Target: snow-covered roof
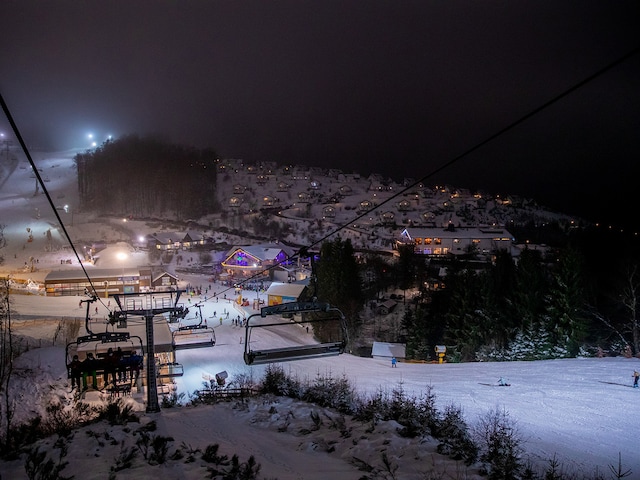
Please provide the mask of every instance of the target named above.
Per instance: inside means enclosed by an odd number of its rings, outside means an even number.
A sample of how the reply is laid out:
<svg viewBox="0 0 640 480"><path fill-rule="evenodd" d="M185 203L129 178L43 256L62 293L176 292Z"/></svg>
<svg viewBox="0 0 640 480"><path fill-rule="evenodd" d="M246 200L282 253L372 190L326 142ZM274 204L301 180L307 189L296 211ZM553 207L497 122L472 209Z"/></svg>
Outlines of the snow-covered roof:
<svg viewBox="0 0 640 480"><path fill-rule="evenodd" d="M119 277L123 275L126 276L136 276L140 275L140 271L138 267L125 267L123 268L87 268L87 273L91 279ZM86 278L84 272L78 268L73 269L52 271L45 276L45 283L53 283L59 281L82 280Z"/></svg>
<svg viewBox="0 0 640 480"><path fill-rule="evenodd" d="M235 251L241 250L261 261L274 261L282 251L288 256L289 256L294 252L286 246L266 244L260 245L244 246L235 246L227 252L226 258L230 257Z"/></svg>
<svg viewBox="0 0 640 480"><path fill-rule="evenodd" d="M406 354L406 345L397 343L377 342L373 342L372 353L372 357L390 357L405 358Z"/></svg>
<svg viewBox="0 0 640 480"><path fill-rule="evenodd" d="M171 277L177 281L178 279L179 281L178 277L168 272L164 271L156 275L153 279L153 281L154 283L161 278L166 276Z"/></svg>
<svg viewBox="0 0 640 480"><path fill-rule="evenodd" d="M513 235L505 229L500 227L488 228L482 228L478 227L468 228L464 227L451 229L434 227L409 227L402 231L401 236L411 238L435 237L444 238L466 238L491 239L497 237L503 237L513 238Z"/></svg>
<svg viewBox="0 0 640 480"><path fill-rule="evenodd" d="M307 283L300 282L292 283L281 283L273 282L269 287L266 292L267 295L277 296L290 297L298 298L303 291L306 287Z"/></svg>

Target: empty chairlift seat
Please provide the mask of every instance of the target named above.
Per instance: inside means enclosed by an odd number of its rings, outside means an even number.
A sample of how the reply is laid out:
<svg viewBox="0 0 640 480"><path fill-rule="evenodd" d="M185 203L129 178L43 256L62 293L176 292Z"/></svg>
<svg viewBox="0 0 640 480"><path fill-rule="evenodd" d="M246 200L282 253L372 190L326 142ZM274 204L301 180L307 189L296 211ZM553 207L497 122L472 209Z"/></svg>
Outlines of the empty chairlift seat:
<svg viewBox="0 0 640 480"><path fill-rule="evenodd" d="M254 365L298 360L339 355L344 352L347 344L346 326L344 317L338 309L332 308L327 304L315 302L292 302L274 306L263 307L260 314L251 315L247 320L246 327L244 360L247 365ZM325 331L323 336L330 337L330 341L307 343L290 343L284 346L280 345L269 345L269 341L257 340L253 346L252 333L257 329L275 330L304 328L310 333L305 340L310 341L314 339L313 332L309 332L307 328L311 325L323 324ZM269 323L254 323L252 317L258 316L265 317L271 315L284 315L285 317ZM293 314L304 313L304 320L299 322L292 320ZM294 338L295 335L285 335L278 338Z"/></svg>
<svg viewBox="0 0 640 480"><path fill-rule="evenodd" d="M180 327L172 333L173 339L173 346L175 350L194 348L214 347L216 340L213 328L202 325L193 325L191 326L182 326Z"/></svg>

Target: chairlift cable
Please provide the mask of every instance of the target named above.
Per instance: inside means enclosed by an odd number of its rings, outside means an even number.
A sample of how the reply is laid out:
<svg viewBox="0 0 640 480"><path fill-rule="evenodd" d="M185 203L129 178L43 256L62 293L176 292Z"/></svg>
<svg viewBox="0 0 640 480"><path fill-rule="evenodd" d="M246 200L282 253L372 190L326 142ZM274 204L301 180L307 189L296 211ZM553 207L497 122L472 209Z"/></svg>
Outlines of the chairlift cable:
<svg viewBox="0 0 640 480"><path fill-rule="evenodd" d="M0 93L0 101L3 110L10 124L12 129L22 148L34 173L61 228L80 265L83 272L94 292L96 291L95 287L91 279L80 258L78 251L73 242L58 212L42 178L15 122L1 92ZM105 303L98 297L97 297L103 305Z"/></svg>
<svg viewBox="0 0 640 480"><path fill-rule="evenodd" d="M263 270L268 271L281 265L285 262L290 261L343 230L358 220L366 216L437 174L453 165L472 153L521 124L602 75L610 70L623 63L640 52L640 45L591 74L512 122L436 168L413 183L407 186L368 210L363 212L319 239L304 247L299 248L295 253ZM62 220L56 209L49 193L26 146L1 93L0 94L0 103L27 158L68 241L87 279L94 290L95 288L92 281L83 265L78 252L70 237ZM259 276L256 274L240 281L235 285L242 285ZM231 291L230 287L220 293ZM205 298L199 305L207 301Z"/></svg>
<svg viewBox="0 0 640 480"><path fill-rule="evenodd" d="M266 268L262 271L268 271L296 258L300 255L306 253L313 247L323 242L334 235L347 228L352 224L412 189L437 174L453 165L477 150L521 124L602 75L612 69L640 53L640 45L574 84L545 102L474 145L453 158L447 161L413 183L402 189L388 198L335 229L321 238L302 248L285 259ZM255 278L260 274L256 274L236 283L241 285ZM222 292L230 291L231 287Z"/></svg>

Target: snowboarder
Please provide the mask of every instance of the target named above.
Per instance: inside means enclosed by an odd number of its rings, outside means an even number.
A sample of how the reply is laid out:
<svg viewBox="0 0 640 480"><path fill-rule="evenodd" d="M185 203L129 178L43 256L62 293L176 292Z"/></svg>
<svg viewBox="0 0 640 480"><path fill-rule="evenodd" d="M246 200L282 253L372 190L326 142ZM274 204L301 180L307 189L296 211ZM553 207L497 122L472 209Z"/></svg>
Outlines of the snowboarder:
<svg viewBox="0 0 640 480"><path fill-rule="evenodd" d="M502 377L501 376L498 382L498 385L501 386L510 386L510 384L506 382L506 380Z"/></svg>
<svg viewBox="0 0 640 480"><path fill-rule="evenodd" d="M397 368L397 360L395 356L391 359L392 368Z"/></svg>
<svg viewBox="0 0 640 480"><path fill-rule="evenodd" d="M640 372L636 371L634 371L633 376L634 380L633 384L633 388L637 388L639 387L638 383L640 378Z"/></svg>

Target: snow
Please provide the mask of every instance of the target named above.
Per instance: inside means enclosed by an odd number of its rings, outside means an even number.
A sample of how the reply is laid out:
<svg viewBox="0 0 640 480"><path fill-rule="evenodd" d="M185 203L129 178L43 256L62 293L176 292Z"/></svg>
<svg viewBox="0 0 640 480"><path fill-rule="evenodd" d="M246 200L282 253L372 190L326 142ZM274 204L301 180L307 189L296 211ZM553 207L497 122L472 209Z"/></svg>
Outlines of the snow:
<svg viewBox="0 0 640 480"><path fill-rule="evenodd" d="M589 358L526 362L443 364L400 364L392 370L390 360L366 358L346 354L336 357L282 363L285 371L304 380L327 374L347 377L362 395L402 387L409 396L418 396L431 386L440 410L450 405L459 406L470 426L492 410L504 410L516 421L528 456L543 467L554 455L568 470L590 475L597 469L606 475L621 455L623 468L633 471L629 478L640 478L640 417L637 413L640 390L631 388L633 370L640 370L639 358ZM423 479L428 471L455 478L477 478L477 471L435 453L436 441L429 438L414 441L397 436L393 422L383 423L370 433L367 426L345 419L352 433L345 439L333 426L339 414L286 398L256 398L243 405L236 402L197 407L163 408L160 413L146 414L142 393L130 397L143 425L153 420L159 425L155 434L173 437L171 452L183 444L202 449L217 442L223 455L238 454L243 462L252 454L261 465L262 478L297 479L353 479L364 475L356 469L353 458L382 469L382 451L398 466L397 479ZM59 401L69 405L71 397L64 367L64 344L51 342L61 318L84 318L76 297L49 298L39 295L11 295L15 331L39 344L17 360L11 389L17 402L14 423L45 414L47 404ZM42 194L33 195L34 181L24 161L4 166L0 176L0 208L8 246L1 252L6 258L2 273L37 282L50 270L78 267ZM243 359L245 329L232 325L235 316L245 318L257 312L249 308L244 309L223 298L227 288L215 283L207 296L193 297L192 302L203 302L203 315L215 330L217 342L214 347L177 351L177 360L184 365L185 375L175 380L176 390L186 396L202 386L203 379L227 370L231 382L243 374L260 380L266 366L245 366ZM101 424L84 427L72 437L65 477L106 479L122 445L135 446L137 425L124 427ZM55 200L73 206L77 204L70 154L54 158L37 158ZM204 478L203 462L172 461L151 467L139 457L132 468L117 472L117 478ZM127 239L103 219L95 220L84 214L60 211L73 239L100 239L112 245ZM311 341L305 330L293 325L280 337L256 334L255 341ZM1 478L25 479L24 459L0 463ZM322 412L323 426L310 434L299 433L312 426L310 412ZM116 245L113 251L104 250L101 260L106 265L129 266L109 256L125 247ZM181 274L182 282L208 287L208 278ZM47 439L41 446L55 457L54 439ZM107 306L98 301L98 320L107 316ZM107 400L94 391L86 398L96 402ZM242 295L251 300L262 293L246 291ZM507 387L496 386L501 376L511 384ZM53 244L46 243L46 231L52 229ZM33 259L37 263L34 271L23 268ZM229 314L220 325L218 319L226 308ZM130 251L129 262L137 264L136 253ZM33 234L33 241L28 243L28 227ZM211 297L214 290L220 294L217 300ZM71 266L62 262L72 258Z"/></svg>
<svg viewBox="0 0 640 480"><path fill-rule="evenodd" d="M366 394L402 387L409 396L420 396L430 386L435 394L438 409L442 411L449 405L459 406L470 426L492 410L506 411L516 423L529 459L541 466L554 457L564 465L565 471L581 472L586 475L609 471L609 465L617 465L619 453L625 469L631 469L635 479L640 475L637 434L640 424L637 411L640 389L631 388L633 371L640 369L640 359L622 357L569 359L529 362L438 364L399 363L393 370L390 360L366 358L345 354L340 356L281 363L287 373L302 380L324 375L348 378L359 392ZM393 423L381 425L373 434L365 432L367 426L349 422L354 431L346 440L327 426L340 415L327 410L323 428L308 435L298 433L312 426L310 411L325 412L316 406L284 398L256 398L242 408L235 402L209 406L164 408L157 414L145 414L145 394L133 394L133 400L143 423L154 420L159 424L157 433L174 438L173 449L185 442L195 449L217 442L224 454L238 453L243 461L254 454L265 478L293 479L345 478L356 478L357 471L351 462L354 457L380 467L382 450L399 466L400 478L421 478L428 464L435 464L436 471L454 472L466 467L434 452L437 442L428 438L418 443L398 436ZM61 345L30 350L16 361L13 389L18 399L15 422L43 412L47 404L58 399L70 399L64 364L64 350ZM215 327L218 343L213 347L177 351L177 360L184 365L185 375L176 379L177 392L186 394L183 400L186 404L194 390L202 388L203 378L227 370L230 383L240 375L261 378L266 366L246 366L243 361L243 344L238 340L245 330L226 321ZM77 433L71 449L70 462L64 472L80 478L103 478L119 453L119 446L99 446L84 433ZM78 308L73 299L13 295L15 311L48 311L57 315L75 315ZM201 478L203 466L174 462L165 466L148 467L149 472L141 471L142 460L138 459L137 468L118 472L118 478L152 478L154 469L183 478ZM23 464L17 461L0 464L0 472L11 478L24 478ZM50 339L57 320L46 327L40 322L37 328L24 327L32 337L39 331L44 339ZM108 431L116 438L127 436L120 429L103 424L85 427L81 430ZM306 331L293 324L289 336L298 336L301 342L307 341ZM500 376L510 383L509 387L496 386ZM93 401L107 400L96 392L91 392ZM22 334L21 321L16 321L17 332ZM89 468L96 476L84 476ZM475 478L473 468L466 478Z"/></svg>

